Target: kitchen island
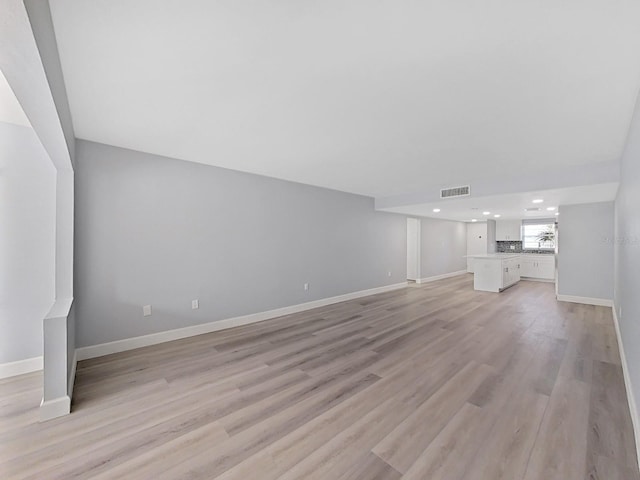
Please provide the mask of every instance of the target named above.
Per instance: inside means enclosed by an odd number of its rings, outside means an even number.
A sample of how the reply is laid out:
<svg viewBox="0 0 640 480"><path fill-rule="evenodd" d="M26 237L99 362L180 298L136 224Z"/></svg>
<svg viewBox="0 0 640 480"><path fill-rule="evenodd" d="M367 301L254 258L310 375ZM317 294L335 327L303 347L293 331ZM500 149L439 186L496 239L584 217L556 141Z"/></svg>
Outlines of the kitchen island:
<svg viewBox="0 0 640 480"><path fill-rule="evenodd" d="M493 292L500 292L520 281L520 272L521 264L520 255L516 254L490 254L472 255L474 267L474 290Z"/></svg>

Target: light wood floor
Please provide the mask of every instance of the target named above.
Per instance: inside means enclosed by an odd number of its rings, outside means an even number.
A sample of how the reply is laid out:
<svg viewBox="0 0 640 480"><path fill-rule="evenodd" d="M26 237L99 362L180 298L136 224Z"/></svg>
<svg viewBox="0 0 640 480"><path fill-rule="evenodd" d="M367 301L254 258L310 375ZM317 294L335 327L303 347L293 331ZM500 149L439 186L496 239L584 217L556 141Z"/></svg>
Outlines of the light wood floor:
<svg viewBox="0 0 640 480"><path fill-rule="evenodd" d="M474 292L470 274L330 306L262 323L81 362L78 367L72 415L41 424L37 422L41 377L38 373L0 382L0 479L183 479L376 479L569 480L574 479L639 480L632 429L610 308L556 302L552 284L523 282L500 294Z"/></svg>

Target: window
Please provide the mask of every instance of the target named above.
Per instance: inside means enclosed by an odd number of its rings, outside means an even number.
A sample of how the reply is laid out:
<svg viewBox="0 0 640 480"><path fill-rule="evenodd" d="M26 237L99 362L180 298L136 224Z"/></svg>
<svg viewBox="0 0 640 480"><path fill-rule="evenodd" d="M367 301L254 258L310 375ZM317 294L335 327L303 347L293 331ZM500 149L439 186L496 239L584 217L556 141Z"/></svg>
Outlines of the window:
<svg viewBox="0 0 640 480"><path fill-rule="evenodd" d="M556 231L555 223L551 222L547 222L543 223L525 223L523 226L523 249L547 250L551 250L555 249Z"/></svg>

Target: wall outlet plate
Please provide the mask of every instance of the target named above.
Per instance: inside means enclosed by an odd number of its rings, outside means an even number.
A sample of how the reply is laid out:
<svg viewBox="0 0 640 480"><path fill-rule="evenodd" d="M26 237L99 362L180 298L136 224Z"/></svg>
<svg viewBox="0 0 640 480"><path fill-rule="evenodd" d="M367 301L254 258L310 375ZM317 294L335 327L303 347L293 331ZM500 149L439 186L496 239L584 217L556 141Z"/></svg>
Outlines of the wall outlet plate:
<svg viewBox="0 0 640 480"><path fill-rule="evenodd" d="M191 308L195 310L195 309L199 309L199 300L197 299L193 300L192 300L191 304Z"/></svg>
<svg viewBox="0 0 640 480"><path fill-rule="evenodd" d="M144 305L143 308L143 316L151 316L152 312L152 308L151 305Z"/></svg>
<svg viewBox="0 0 640 480"><path fill-rule="evenodd" d="M307 291L309 290L309 283L304 283L304 290Z"/></svg>

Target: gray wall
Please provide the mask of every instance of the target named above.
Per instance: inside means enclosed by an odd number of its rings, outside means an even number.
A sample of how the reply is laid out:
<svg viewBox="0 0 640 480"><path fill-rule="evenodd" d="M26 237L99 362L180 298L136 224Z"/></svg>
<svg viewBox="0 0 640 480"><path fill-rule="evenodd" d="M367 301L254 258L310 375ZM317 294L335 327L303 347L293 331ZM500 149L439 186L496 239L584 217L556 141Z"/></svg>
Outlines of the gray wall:
<svg viewBox="0 0 640 480"><path fill-rule="evenodd" d="M461 271L466 271L467 265L465 257L467 253L466 224L462 222L450 221L427 218L421 218L421 279Z"/></svg>
<svg viewBox="0 0 640 480"><path fill-rule="evenodd" d="M53 304L55 285L55 194L56 175L55 170L34 131L30 128L0 122L0 191L2 195L0 203L0 363L17 361L43 355L42 339L43 319Z"/></svg>
<svg viewBox="0 0 640 480"><path fill-rule="evenodd" d="M77 347L86 346L288 306L356 291L402 282L406 280L406 217L374 211L372 198L354 195L78 140L76 147L75 305ZM142 317L142 307L145 303L153 306L153 316ZM200 310L191 310L191 299L200 299ZM305 282L310 284L309 292L302 289Z"/></svg>
<svg viewBox="0 0 640 480"><path fill-rule="evenodd" d="M615 306L617 310L622 341L635 400L640 400L640 297L639 293L640 279L640 116L640 98L637 103L625 150L621 162L621 182L616 201L615 216L615 259L616 263L615 280Z"/></svg>
<svg viewBox="0 0 640 480"><path fill-rule="evenodd" d="M613 244L614 226L614 202L603 202L577 205L560 206L558 221L558 294L592 298L613 300L614 267L614 248Z"/></svg>

